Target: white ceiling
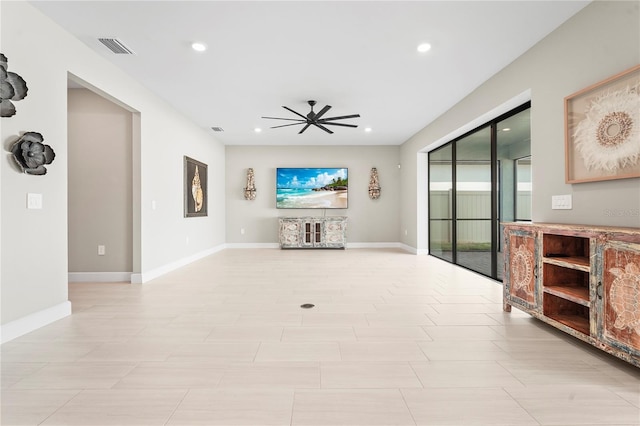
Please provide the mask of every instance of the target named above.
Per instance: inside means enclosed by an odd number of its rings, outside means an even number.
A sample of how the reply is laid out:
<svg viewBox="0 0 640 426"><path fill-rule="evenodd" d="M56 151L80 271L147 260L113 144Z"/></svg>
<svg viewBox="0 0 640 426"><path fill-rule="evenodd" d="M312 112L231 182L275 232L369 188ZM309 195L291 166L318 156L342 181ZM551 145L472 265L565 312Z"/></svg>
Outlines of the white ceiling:
<svg viewBox="0 0 640 426"><path fill-rule="evenodd" d="M30 2L95 51L122 69L228 145L399 145L427 125L589 3L585 1L539 1L34 1ZM281 107L285 105L305 115L309 110L308 99L317 100L316 113L326 104L334 106L324 117L359 113L361 117L343 122L357 124L358 128L332 127L332 135L312 126L299 136L300 126L268 129L289 122L263 119L262 116L299 118ZM116 38L134 51L136 55L115 55L98 41L99 36ZM190 46L193 41L202 41L209 47L205 53L194 52ZM417 53L416 46L423 42L431 43L432 49L426 53ZM221 126L225 132L213 133L211 126ZM260 134L253 131L256 127L264 129Z"/></svg>

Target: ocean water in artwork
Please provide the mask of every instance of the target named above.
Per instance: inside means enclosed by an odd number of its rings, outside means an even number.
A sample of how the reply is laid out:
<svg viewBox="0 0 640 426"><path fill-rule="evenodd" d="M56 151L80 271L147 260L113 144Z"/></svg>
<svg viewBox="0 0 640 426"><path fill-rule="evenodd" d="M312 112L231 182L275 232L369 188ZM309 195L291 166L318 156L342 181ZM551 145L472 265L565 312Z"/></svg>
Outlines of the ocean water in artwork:
<svg viewBox="0 0 640 426"><path fill-rule="evenodd" d="M278 189L276 201L279 208L346 208L338 206L346 204L346 191L316 191L309 189Z"/></svg>
<svg viewBox="0 0 640 426"><path fill-rule="evenodd" d="M312 169L290 168L280 168L277 172L276 205L279 208L347 208L348 179L346 169L336 169L318 168Z"/></svg>

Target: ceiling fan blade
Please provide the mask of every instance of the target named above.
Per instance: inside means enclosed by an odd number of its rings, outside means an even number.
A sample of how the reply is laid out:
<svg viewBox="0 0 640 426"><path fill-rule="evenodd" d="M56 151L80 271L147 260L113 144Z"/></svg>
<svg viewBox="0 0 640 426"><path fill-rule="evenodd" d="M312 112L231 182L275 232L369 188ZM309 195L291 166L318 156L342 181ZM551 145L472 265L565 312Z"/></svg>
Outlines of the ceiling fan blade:
<svg viewBox="0 0 640 426"><path fill-rule="evenodd" d="M260 118L267 119L274 119L281 120L294 121L303 122L307 120L295 119L288 118L272 117L266 117L264 116Z"/></svg>
<svg viewBox="0 0 640 426"><path fill-rule="evenodd" d="M358 114L351 114L353 115L349 115L333 117L325 118L319 121L331 121L335 120L353 118L357 118L361 116Z"/></svg>
<svg viewBox="0 0 640 426"><path fill-rule="evenodd" d="M302 128L298 134L302 134L311 124L312 123L307 122L307 124Z"/></svg>
<svg viewBox="0 0 640 426"><path fill-rule="evenodd" d="M313 120L316 121L325 114L328 110L332 108L330 105L327 105L321 109L314 117Z"/></svg>
<svg viewBox="0 0 640 426"><path fill-rule="evenodd" d="M326 125L341 126L346 127L350 127L355 128L359 126L352 124L337 123L329 122L321 122L321 124Z"/></svg>
<svg viewBox="0 0 640 426"><path fill-rule="evenodd" d="M297 112L286 106L281 106L285 109L299 116L304 119L305 122L307 119L307 117Z"/></svg>
<svg viewBox="0 0 640 426"><path fill-rule="evenodd" d="M311 124L313 124L323 130L327 132L328 133L333 134L333 131L332 131L325 127L323 125L316 122L315 122Z"/></svg>
<svg viewBox="0 0 640 426"><path fill-rule="evenodd" d="M291 126L303 124L302 120L301 122L289 124L281 125L270 127L271 129L276 128Z"/></svg>

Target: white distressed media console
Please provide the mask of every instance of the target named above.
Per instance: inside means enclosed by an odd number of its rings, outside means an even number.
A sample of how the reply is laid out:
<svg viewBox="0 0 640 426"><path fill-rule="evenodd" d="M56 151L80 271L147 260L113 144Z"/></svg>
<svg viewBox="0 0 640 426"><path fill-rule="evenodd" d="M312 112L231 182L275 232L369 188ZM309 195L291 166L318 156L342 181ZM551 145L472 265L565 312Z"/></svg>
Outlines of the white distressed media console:
<svg viewBox="0 0 640 426"><path fill-rule="evenodd" d="M327 217L283 217L279 218L279 242L281 248L346 248L346 239L347 217L343 216L329 216Z"/></svg>

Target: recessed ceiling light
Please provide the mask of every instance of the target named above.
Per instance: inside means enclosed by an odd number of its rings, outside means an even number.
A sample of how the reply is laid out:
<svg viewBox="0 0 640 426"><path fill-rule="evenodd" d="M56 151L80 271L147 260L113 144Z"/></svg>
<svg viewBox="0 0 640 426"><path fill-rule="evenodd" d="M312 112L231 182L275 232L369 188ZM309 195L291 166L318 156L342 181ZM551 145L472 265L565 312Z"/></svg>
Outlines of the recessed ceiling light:
<svg viewBox="0 0 640 426"><path fill-rule="evenodd" d="M507 132L511 130L510 128L503 128L502 131Z"/></svg>
<svg viewBox="0 0 640 426"><path fill-rule="evenodd" d="M194 42L191 46L193 50L197 51L198 52L204 52L207 48L207 46L203 43L198 42Z"/></svg>
<svg viewBox="0 0 640 426"><path fill-rule="evenodd" d="M263 130L260 128L256 128L255 127L254 132L259 133Z"/></svg>
<svg viewBox="0 0 640 426"><path fill-rule="evenodd" d="M371 132L372 130L372 128L368 127L367 127L363 130L366 132Z"/></svg>
<svg viewBox="0 0 640 426"><path fill-rule="evenodd" d="M418 44L417 50L418 52L423 53L424 53L430 50L431 49L431 45L428 43L423 43L419 45Z"/></svg>

